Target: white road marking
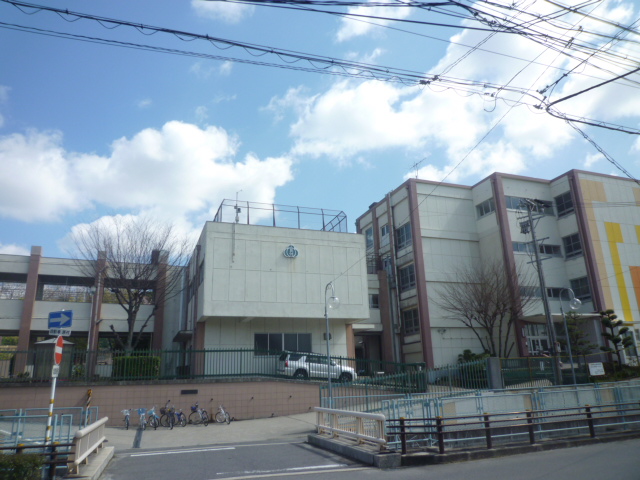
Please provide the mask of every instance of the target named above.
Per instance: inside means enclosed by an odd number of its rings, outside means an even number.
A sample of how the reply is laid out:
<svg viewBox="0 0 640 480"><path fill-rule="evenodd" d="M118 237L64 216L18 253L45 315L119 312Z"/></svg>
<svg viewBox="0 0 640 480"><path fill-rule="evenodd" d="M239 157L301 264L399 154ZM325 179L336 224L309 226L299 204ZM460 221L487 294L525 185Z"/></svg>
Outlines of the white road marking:
<svg viewBox="0 0 640 480"><path fill-rule="evenodd" d="M131 454L130 457L135 457L150 456L161 455L176 454L191 453L213 451L232 450L236 449L233 447L221 447L217 448L194 449L186 450L168 451L156 452L152 452L135 454Z"/></svg>
<svg viewBox="0 0 640 480"><path fill-rule="evenodd" d="M257 474L252 474L230 477L224 477L224 480L240 480L260 478L266 478L280 476L288 476L301 475L325 473L328 469L332 472L348 472L366 470L372 467L340 468L325 468L328 466L320 466L316 467L308 467L316 469L312 471L302 471L294 469L275 470L262 472Z"/></svg>

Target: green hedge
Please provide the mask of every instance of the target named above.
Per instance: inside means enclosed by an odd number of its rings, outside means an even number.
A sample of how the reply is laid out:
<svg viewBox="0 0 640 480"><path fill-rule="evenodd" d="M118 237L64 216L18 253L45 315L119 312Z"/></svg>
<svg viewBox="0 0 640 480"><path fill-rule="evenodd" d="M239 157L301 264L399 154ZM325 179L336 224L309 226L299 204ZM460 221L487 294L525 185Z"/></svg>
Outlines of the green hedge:
<svg viewBox="0 0 640 480"><path fill-rule="evenodd" d="M157 356L122 356L113 359L113 377L126 379L130 378L135 379L143 377L146 378L158 378L160 371L160 365L161 359Z"/></svg>
<svg viewBox="0 0 640 480"><path fill-rule="evenodd" d="M41 469L44 460L42 456L35 454L0 454L0 477L4 480L39 480L41 477Z"/></svg>

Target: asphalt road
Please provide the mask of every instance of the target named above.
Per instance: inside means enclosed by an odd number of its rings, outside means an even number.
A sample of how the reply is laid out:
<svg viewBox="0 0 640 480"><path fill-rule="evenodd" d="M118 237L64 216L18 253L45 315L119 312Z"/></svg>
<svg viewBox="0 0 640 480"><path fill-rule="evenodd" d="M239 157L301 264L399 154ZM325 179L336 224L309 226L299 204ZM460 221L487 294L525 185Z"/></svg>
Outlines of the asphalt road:
<svg viewBox="0 0 640 480"><path fill-rule="evenodd" d="M219 445L202 447L149 450L134 450L118 453L103 475L100 480L182 479L189 480L289 479L302 477L312 480L333 480L337 479L366 480L388 479L390 474L396 480L430 479L469 480L640 480L640 439L615 442L491 459L443 465L414 467L385 471L361 465L328 452L314 448L303 442L279 442Z"/></svg>

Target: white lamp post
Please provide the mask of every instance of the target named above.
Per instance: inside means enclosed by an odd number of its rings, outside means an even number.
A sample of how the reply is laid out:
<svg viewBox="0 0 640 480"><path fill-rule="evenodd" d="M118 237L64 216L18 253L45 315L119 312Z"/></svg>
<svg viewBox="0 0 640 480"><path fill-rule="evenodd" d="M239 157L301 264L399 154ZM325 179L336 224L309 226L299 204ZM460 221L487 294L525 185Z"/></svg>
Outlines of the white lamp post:
<svg viewBox="0 0 640 480"><path fill-rule="evenodd" d="M569 292L570 296L569 305L571 309L575 311L580 307L582 303L579 299L575 297L573 290L569 288L563 288L560 293L560 305L561 313L563 318L564 326L565 333L567 341L567 347L570 360L572 374L573 384L577 385L572 354L571 345L565 313L563 307L562 297L562 293L565 291Z"/></svg>
<svg viewBox="0 0 640 480"><path fill-rule="evenodd" d="M333 282L329 282L325 288L325 311L326 333L327 364L328 389L329 401L329 408L333 408L333 401L331 377L330 337L329 320L328 313L329 309L335 309L339 307L339 299L335 296L335 292ZM330 289L331 295L328 299L327 297L327 293Z"/></svg>

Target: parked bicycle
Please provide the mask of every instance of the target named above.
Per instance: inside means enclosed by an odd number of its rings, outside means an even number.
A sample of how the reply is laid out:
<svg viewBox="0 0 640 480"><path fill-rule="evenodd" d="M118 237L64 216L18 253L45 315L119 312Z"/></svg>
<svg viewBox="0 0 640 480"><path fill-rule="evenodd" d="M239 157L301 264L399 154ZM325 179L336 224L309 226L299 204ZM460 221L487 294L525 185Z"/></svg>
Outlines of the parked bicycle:
<svg viewBox="0 0 640 480"><path fill-rule="evenodd" d="M155 409L155 405L150 409L149 409L147 413L148 417L148 424L156 430L157 428L160 424L160 417L156 414Z"/></svg>
<svg viewBox="0 0 640 480"><path fill-rule="evenodd" d="M214 417L217 423L225 423L229 424L231 420L230 414L228 413L222 404L220 404L218 409Z"/></svg>
<svg viewBox="0 0 640 480"><path fill-rule="evenodd" d="M197 425L201 423L207 426L209 421L208 413L203 409L199 408L198 401L193 405L191 407L191 412L188 419L190 424Z"/></svg>
<svg viewBox="0 0 640 480"><path fill-rule="evenodd" d="M164 427L172 429L174 425L179 425L185 427L187 423L187 419L186 416L181 409L176 410L174 405L169 406L171 400L168 400L164 407L160 409L161 416L160 419L160 424Z"/></svg>
<svg viewBox="0 0 640 480"><path fill-rule="evenodd" d="M146 417L147 410L144 408L139 408L138 407L137 412L139 416L139 424L138 428L144 430L146 429L147 425L147 415Z"/></svg>
<svg viewBox="0 0 640 480"><path fill-rule="evenodd" d="M124 417L124 421L125 429L128 430L130 423L130 419L131 409L125 409L121 411L123 413Z"/></svg>

